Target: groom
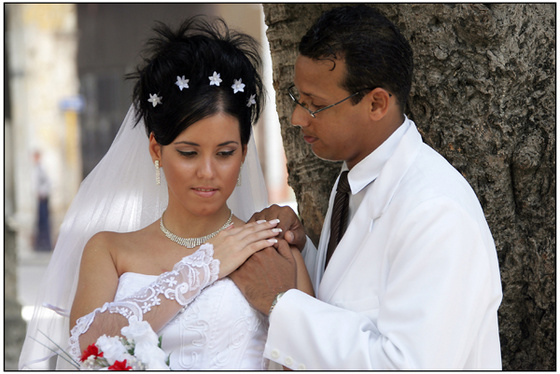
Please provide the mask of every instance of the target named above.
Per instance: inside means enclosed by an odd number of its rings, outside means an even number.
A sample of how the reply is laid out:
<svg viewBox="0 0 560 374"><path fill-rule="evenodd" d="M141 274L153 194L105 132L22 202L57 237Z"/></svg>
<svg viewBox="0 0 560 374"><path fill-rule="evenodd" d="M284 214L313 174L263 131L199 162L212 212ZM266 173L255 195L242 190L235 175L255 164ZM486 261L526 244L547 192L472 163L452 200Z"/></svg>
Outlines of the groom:
<svg viewBox="0 0 560 374"><path fill-rule="evenodd" d="M314 248L308 239L303 252L316 293L314 298L295 289L295 264L286 242L281 242L278 249L269 248L254 255L231 276L252 305L270 318L265 357L292 369L357 370L406 369L410 370L501 369L497 314L502 295L496 251L493 240L477 197L463 177L442 157L424 143L414 123L403 114L411 86L413 65L411 47L396 27L375 9L361 5L332 9L321 16L302 39L295 65L294 85L288 92L295 104L291 123L301 128L304 138L317 156L323 159L344 161L341 173L333 189L318 248ZM274 206L258 214L260 218L280 217L288 241L303 248L306 240L301 224L291 209Z"/></svg>

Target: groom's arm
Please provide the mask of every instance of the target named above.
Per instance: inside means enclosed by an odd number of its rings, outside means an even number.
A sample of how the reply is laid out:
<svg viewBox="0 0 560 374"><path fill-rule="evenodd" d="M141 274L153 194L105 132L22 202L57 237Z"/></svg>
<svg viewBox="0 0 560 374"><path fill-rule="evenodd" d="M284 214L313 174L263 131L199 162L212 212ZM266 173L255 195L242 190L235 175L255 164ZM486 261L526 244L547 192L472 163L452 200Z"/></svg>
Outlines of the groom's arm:
<svg viewBox="0 0 560 374"><path fill-rule="evenodd" d="M253 254L249 259L235 271L229 275L241 291L249 303L256 309L266 315L268 315L273 302L278 295L291 289L297 288L297 263L290 247L286 241L280 239L277 250L271 246Z"/></svg>
<svg viewBox="0 0 560 374"><path fill-rule="evenodd" d="M292 253L288 243L296 247L301 251L306 247L307 239L302 224L293 210L289 207L281 207L276 204L253 215L249 222L264 220L280 219L280 223L276 226L282 229L283 241L281 236L278 237L279 241L275 248L269 247L254 254L237 270L230 274L230 278L234 281L251 305L256 309L267 315L274 300L278 294L297 287L297 262ZM300 270L304 270L300 263Z"/></svg>

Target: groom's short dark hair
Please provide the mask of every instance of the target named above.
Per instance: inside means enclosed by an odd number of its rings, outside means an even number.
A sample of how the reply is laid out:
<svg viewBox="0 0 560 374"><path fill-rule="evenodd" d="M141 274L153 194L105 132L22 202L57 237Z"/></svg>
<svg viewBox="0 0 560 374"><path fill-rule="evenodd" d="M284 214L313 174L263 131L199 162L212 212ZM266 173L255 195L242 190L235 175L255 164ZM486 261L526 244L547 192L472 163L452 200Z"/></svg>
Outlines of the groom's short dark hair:
<svg viewBox="0 0 560 374"><path fill-rule="evenodd" d="M377 87L382 87L395 95L400 105L404 110L411 87L413 68L413 52L408 42L395 25L376 9L365 5L337 7L323 13L301 40L299 47L299 54L317 60L332 60L334 65L340 58L346 62L347 74L342 87L350 93L358 92L363 93L352 98L354 103L359 102L367 90Z"/></svg>

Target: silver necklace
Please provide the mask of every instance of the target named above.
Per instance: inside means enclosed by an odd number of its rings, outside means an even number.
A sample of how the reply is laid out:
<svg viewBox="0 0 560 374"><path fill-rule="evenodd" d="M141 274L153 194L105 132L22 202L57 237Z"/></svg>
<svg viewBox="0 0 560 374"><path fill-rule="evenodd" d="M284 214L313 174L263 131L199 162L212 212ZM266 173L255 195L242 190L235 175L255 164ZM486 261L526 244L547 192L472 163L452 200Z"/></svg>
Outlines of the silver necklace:
<svg viewBox="0 0 560 374"><path fill-rule="evenodd" d="M167 238L176 243L182 246L189 248L194 248L203 244L215 236L228 227L232 224L232 218L233 214L230 210L230 215L228 219L224 225L216 231L212 233L202 237L190 238L186 238L180 237L169 231L165 226L163 222L163 214L160 220L160 228Z"/></svg>

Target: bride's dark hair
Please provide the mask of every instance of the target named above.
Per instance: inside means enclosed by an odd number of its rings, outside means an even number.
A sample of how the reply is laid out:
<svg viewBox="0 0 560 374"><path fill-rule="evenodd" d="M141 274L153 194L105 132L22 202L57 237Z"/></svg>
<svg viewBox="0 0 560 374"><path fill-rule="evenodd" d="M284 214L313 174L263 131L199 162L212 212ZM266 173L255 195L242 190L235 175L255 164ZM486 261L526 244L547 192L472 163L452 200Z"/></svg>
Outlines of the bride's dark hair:
<svg viewBox="0 0 560 374"><path fill-rule="evenodd" d="M144 62L129 78L137 79L133 92L133 100L137 113L137 120L143 119L148 133L153 132L158 144L168 145L185 129L196 122L207 117L221 112L231 115L239 120L242 144L247 144L251 134L251 125L257 122L264 102L264 90L259 73L261 62L258 50L258 44L252 37L229 29L224 21L219 18L210 23L204 16L196 16L183 22L175 32L159 21L154 29L158 36L149 40L146 46ZM222 80L220 86L210 85L209 77L215 72L219 73ZM243 92L234 93L232 86L239 78L244 85ZM177 77L188 79L188 88L181 89L176 85ZM155 106L148 100L153 93L162 98L162 103ZM253 94L254 104L249 105Z"/></svg>

